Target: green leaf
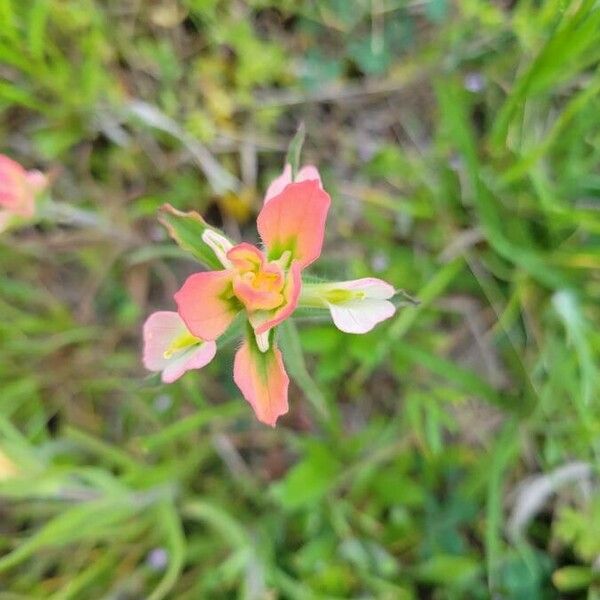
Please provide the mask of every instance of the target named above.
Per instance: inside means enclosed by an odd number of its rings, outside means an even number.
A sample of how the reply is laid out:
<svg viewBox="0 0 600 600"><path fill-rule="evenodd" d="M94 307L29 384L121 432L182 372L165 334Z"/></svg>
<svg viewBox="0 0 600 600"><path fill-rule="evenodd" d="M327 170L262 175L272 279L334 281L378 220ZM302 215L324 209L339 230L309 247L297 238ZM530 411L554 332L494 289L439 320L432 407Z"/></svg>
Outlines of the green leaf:
<svg viewBox="0 0 600 600"><path fill-rule="evenodd" d="M148 600L161 600L166 597L176 583L183 568L185 561L186 542L180 519L174 506L168 502L164 502L158 508L158 512L157 519L165 533L165 542L166 546L169 550L169 563L164 575L158 586L154 590L148 597Z"/></svg>
<svg viewBox="0 0 600 600"><path fill-rule="evenodd" d="M299 169L300 165L300 157L305 138L305 128L304 123L300 123L296 132L289 145L286 157L286 164L290 164L292 171L292 180L294 180Z"/></svg>
<svg viewBox="0 0 600 600"><path fill-rule="evenodd" d="M340 463L328 447L315 443L310 445L307 456L290 470L284 479L272 486L273 496L286 508L292 510L309 505L319 500L333 484L336 476L340 470Z"/></svg>
<svg viewBox="0 0 600 600"><path fill-rule="evenodd" d="M183 513L186 518L203 522L213 529L218 532L222 540L229 544L234 548L243 549L247 548L250 544L250 539L242 523L239 521L222 507L216 504L202 500L194 499L183 507Z"/></svg>
<svg viewBox="0 0 600 600"><path fill-rule="evenodd" d="M591 568L586 566L565 566L555 571L552 576L552 580L555 586L562 592L569 592L578 590L589 587L592 583L598 579L598 575L594 574Z"/></svg>
<svg viewBox="0 0 600 600"><path fill-rule="evenodd" d="M36 533L0 559L0 572L4 572L25 560L42 549L50 547L63 547L68 544L79 542L93 542L104 540L108 534L109 527L122 524L139 510L140 506L127 497L106 497L73 506L52 519Z"/></svg>
<svg viewBox="0 0 600 600"><path fill-rule="evenodd" d="M468 556L450 555L436 555L420 565L417 570L417 575L420 580L430 584L440 584L450 586L462 586L466 584L476 576L480 569L478 561L474 558Z"/></svg>
<svg viewBox="0 0 600 600"><path fill-rule="evenodd" d="M181 248L194 256L199 262L212 269L221 270L223 267L212 250L202 239L202 234L209 229L223 235L219 230L207 224L205 220L196 211L183 212L176 209L169 204L164 204L159 210L159 220L165 227L173 239Z"/></svg>
<svg viewBox="0 0 600 600"><path fill-rule="evenodd" d="M297 329L293 321L287 320L279 326L280 343L285 359L286 368L293 379L302 390L313 406L317 414L328 423L331 423L332 415L325 397L311 376L306 366L300 340Z"/></svg>

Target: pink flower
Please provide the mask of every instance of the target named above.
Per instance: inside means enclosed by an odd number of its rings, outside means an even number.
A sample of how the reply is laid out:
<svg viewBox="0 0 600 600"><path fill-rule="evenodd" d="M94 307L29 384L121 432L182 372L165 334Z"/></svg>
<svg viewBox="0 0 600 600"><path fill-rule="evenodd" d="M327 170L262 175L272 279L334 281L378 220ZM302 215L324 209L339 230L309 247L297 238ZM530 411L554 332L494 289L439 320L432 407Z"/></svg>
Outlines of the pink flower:
<svg viewBox="0 0 600 600"><path fill-rule="evenodd" d="M284 171L268 188L263 207L257 218L257 229L263 244L262 249L245 242L236 245L204 223L198 215L192 216L193 226L203 228L202 239L213 251L223 269L196 273L189 277L175 296L182 327L204 348L219 338L241 312L247 324L245 339L236 354L234 362L234 381L260 421L271 426L288 410L288 379L280 350L276 346L275 328L290 316L298 306L329 309L336 327L348 333L364 333L394 314L395 308L389 300L395 293L393 287L379 279L369 278L352 281L302 284L302 271L320 256L323 243L325 223L330 204L330 197L324 190L316 166L304 166L293 182L291 165L286 165ZM163 370L163 380L167 381L164 348L173 343L171 334L161 334L160 343L149 344L150 320L157 315L174 313L157 313L149 318L144 329L146 341L145 365L152 370ZM186 368L176 370L177 378L188 368L198 367L185 361ZM187 237L179 242L190 245ZM185 215L172 210L170 214Z"/></svg>
<svg viewBox="0 0 600 600"><path fill-rule="evenodd" d="M144 346L143 361L146 368L151 371L162 372L162 382L167 383L172 383L182 376L188 370L202 368L212 360L216 353L216 344L212 341L204 342L190 333L177 312L167 311L158 311L149 316L143 327Z"/></svg>
<svg viewBox="0 0 600 600"><path fill-rule="evenodd" d="M35 213L35 197L47 186L47 179L45 175L36 170L27 171L18 163L4 155L0 154L0 231L6 229L12 221L18 218L32 218Z"/></svg>
<svg viewBox="0 0 600 600"><path fill-rule="evenodd" d="M302 284L301 271L320 256L323 241L325 222L330 203L329 195L323 190L317 173L316 178L286 184L280 192L267 199L257 219L257 228L264 245L264 250L247 243L233 245L213 230L205 230L203 240L213 249L223 266L223 270L202 272L191 275L175 295L179 313L191 333L204 340L215 340L223 334L237 315L242 311L250 325L245 341L236 354L234 366L234 379L246 399L252 406L259 420L273 426L279 416L287 412L287 389L289 381L272 330L292 314L297 306Z"/></svg>

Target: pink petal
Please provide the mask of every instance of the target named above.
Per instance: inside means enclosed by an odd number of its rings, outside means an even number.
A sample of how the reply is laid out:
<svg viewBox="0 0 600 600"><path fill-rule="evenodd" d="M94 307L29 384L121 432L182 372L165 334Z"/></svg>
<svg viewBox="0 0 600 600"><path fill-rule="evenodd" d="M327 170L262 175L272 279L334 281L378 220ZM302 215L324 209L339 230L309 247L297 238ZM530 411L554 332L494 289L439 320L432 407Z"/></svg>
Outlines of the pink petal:
<svg viewBox="0 0 600 600"><path fill-rule="evenodd" d="M283 171L281 175L272 181L272 182L267 189L265 196L264 202L265 204L273 198L281 193L288 184L292 183L291 172L291 166L288 162L285 166Z"/></svg>
<svg viewBox="0 0 600 600"><path fill-rule="evenodd" d="M0 154L0 206L22 216L29 216L32 214L33 201L33 195L28 188L26 172L20 164L6 156Z"/></svg>
<svg viewBox="0 0 600 600"><path fill-rule="evenodd" d="M245 340L236 354L234 362L234 380L244 397L251 405L259 421L274 427L279 416L285 414L288 410L288 393L289 379L285 370L280 350L273 345L264 353L257 348L254 339L250 338Z"/></svg>
<svg viewBox="0 0 600 600"><path fill-rule="evenodd" d="M271 310L275 309L281 305L283 301L283 296L281 292L267 289L257 289L242 277L238 276L234 280L233 286L236 296L244 305L246 309L250 311L263 310ZM280 279L283 280L283 275Z"/></svg>
<svg viewBox="0 0 600 600"><path fill-rule="evenodd" d="M323 242L325 223L330 204L330 197L320 186L319 181L311 180L288 185L283 191L264 205L257 219L258 231L269 252L269 259L278 259L287 249L291 252L292 258L299 261L302 269L318 258L321 252Z"/></svg>
<svg viewBox="0 0 600 600"><path fill-rule="evenodd" d="M165 358L165 352L177 338L188 333L186 326L177 312L169 311L158 311L149 316L143 327L144 346L143 359L144 366L151 371L162 371L162 382L171 383L180 377L188 370L205 366L214 358L216 351L216 344L212 342L199 342L199 344L188 349L183 349L169 358Z"/></svg>
<svg viewBox="0 0 600 600"><path fill-rule="evenodd" d="M178 307L179 314L192 334L204 340L213 340L217 338L224 332L235 317L239 309L239 303L233 299L232 280L232 273L227 270L195 273L189 277L174 297Z"/></svg>
<svg viewBox="0 0 600 600"><path fill-rule="evenodd" d="M295 182L307 181L312 180L317 180L319 184L319 187L323 187L318 169L313 165L306 165L299 170L295 179Z"/></svg>
<svg viewBox="0 0 600 600"><path fill-rule="evenodd" d="M297 306L302 286L301 275L301 268L299 263L294 260L286 276L286 281L282 291L284 299L284 303L274 311L257 311L249 314L249 319L257 335L258 334L263 334L283 321L291 315Z"/></svg>
<svg viewBox="0 0 600 600"><path fill-rule="evenodd" d="M191 349L184 352L182 356L171 360L170 364L165 367L162 373L162 381L165 383L171 383L177 380L187 371L193 369L199 369L205 366L212 361L216 353L217 347L215 341L206 341Z"/></svg>
<svg viewBox="0 0 600 600"><path fill-rule="evenodd" d="M395 312L395 308L393 304L387 300L368 298L360 300L352 300L348 302L339 304L328 304L334 323L338 329L347 333L362 334L367 332L374 328L377 324L391 317Z"/></svg>
<svg viewBox="0 0 600 600"><path fill-rule="evenodd" d="M235 268L242 272L250 270L253 270L262 266L265 260L264 255L258 248L246 242L239 243L227 252L227 258Z"/></svg>
<svg viewBox="0 0 600 600"><path fill-rule="evenodd" d="M170 345L174 339L183 334L187 331L186 326L177 312L171 311L159 311L150 315L145 322L143 328L144 348L143 361L144 365L148 370L155 371L160 371L169 364L169 360L164 357L164 353Z"/></svg>

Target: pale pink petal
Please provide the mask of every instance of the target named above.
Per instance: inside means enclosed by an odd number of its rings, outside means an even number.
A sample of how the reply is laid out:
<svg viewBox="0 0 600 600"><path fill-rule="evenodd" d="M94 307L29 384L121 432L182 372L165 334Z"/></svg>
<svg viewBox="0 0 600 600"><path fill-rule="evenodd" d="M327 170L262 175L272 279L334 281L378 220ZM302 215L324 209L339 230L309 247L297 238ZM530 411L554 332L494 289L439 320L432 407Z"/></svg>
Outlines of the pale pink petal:
<svg viewBox="0 0 600 600"><path fill-rule="evenodd" d="M274 179L267 189L265 196L264 202L265 204L273 198L281 193L286 186L292 182L291 173L291 166L288 162L285 166L283 171L281 175Z"/></svg>
<svg viewBox="0 0 600 600"><path fill-rule="evenodd" d="M184 374L187 370L200 368L206 365L214 358L216 351L216 342L203 342L199 339L197 344L177 350L168 358L164 357L166 353L177 339L189 333L183 321L177 312L169 311L158 311L149 316L143 327L144 346L143 359L144 366L151 371L162 371L162 382L167 383L172 383Z"/></svg>
<svg viewBox="0 0 600 600"><path fill-rule="evenodd" d="M174 297L178 307L178 311L190 332L195 336L207 341L216 339L225 331L240 309L239 302L233 298L232 275L228 270L195 273L189 277Z"/></svg>
<svg viewBox="0 0 600 600"><path fill-rule="evenodd" d="M362 334L367 332L374 328L378 323L391 317L395 313L395 308L393 304L387 300L371 298L367 298L359 300L352 300L348 302L337 304L328 304L334 323L338 329L347 333Z"/></svg>
<svg viewBox="0 0 600 600"><path fill-rule="evenodd" d="M323 242L325 223L330 204L330 197L320 186L319 181L311 180L288 185L283 191L264 205L257 219L257 225L259 233L268 250L268 260L278 259L285 251L290 251L293 259L298 260L302 269L318 258L321 252Z"/></svg>
<svg viewBox="0 0 600 600"><path fill-rule="evenodd" d="M304 165L299 171L295 179L295 182L307 181L312 180L317 180L321 188L323 187L320 175L318 169L313 165Z"/></svg>
<svg viewBox="0 0 600 600"><path fill-rule="evenodd" d="M164 357L164 353L175 339L188 331L185 325L178 313L173 311L159 311L150 315L145 322L143 328L144 347L143 360L144 365L148 370L155 371L162 371L169 363L169 359Z"/></svg>
<svg viewBox="0 0 600 600"><path fill-rule="evenodd" d="M286 276L286 281L282 292L284 300L283 304L274 311L257 311L249 314L249 319L257 335L265 333L289 317L297 307L302 286L301 273L301 268L299 262L293 262Z"/></svg>
<svg viewBox="0 0 600 600"><path fill-rule="evenodd" d="M394 287L379 278L362 278L362 279L331 283L322 285L322 297L329 308L336 327L345 332L361 334L369 331L378 323L392 316L395 311L395 306L387 300L395 295ZM356 298L337 302L332 300L336 295L337 290L344 290L361 294ZM318 284L313 287L319 288Z"/></svg>
<svg viewBox="0 0 600 600"><path fill-rule="evenodd" d="M289 379L285 370L280 351L273 345L265 352L260 352L253 339L246 339L236 354L234 362L234 380L244 397L251 405L259 421L274 427L279 416L285 414L288 410L288 393Z"/></svg>
<svg viewBox="0 0 600 600"><path fill-rule="evenodd" d="M162 372L162 381L165 383L171 383L177 380L187 371L193 369L199 369L205 366L212 361L216 353L217 347L215 341L206 341L188 350L183 351L182 355L172 359Z"/></svg>

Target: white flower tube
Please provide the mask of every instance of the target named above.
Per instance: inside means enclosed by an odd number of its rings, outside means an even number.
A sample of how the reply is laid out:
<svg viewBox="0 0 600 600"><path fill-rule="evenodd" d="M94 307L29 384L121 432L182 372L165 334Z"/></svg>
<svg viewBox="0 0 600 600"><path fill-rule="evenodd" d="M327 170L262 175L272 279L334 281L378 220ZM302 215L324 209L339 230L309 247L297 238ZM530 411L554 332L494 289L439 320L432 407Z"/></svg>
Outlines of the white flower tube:
<svg viewBox="0 0 600 600"><path fill-rule="evenodd" d="M300 301L300 306L325 307L329 309L334 323L338 329L347 333L362 334L371 330L379 323L391 317L395 312L395 306L388 300L396 294L394 288L384 281L376 278L365 278L356 280L328 283L304 284Z"/></svg>

